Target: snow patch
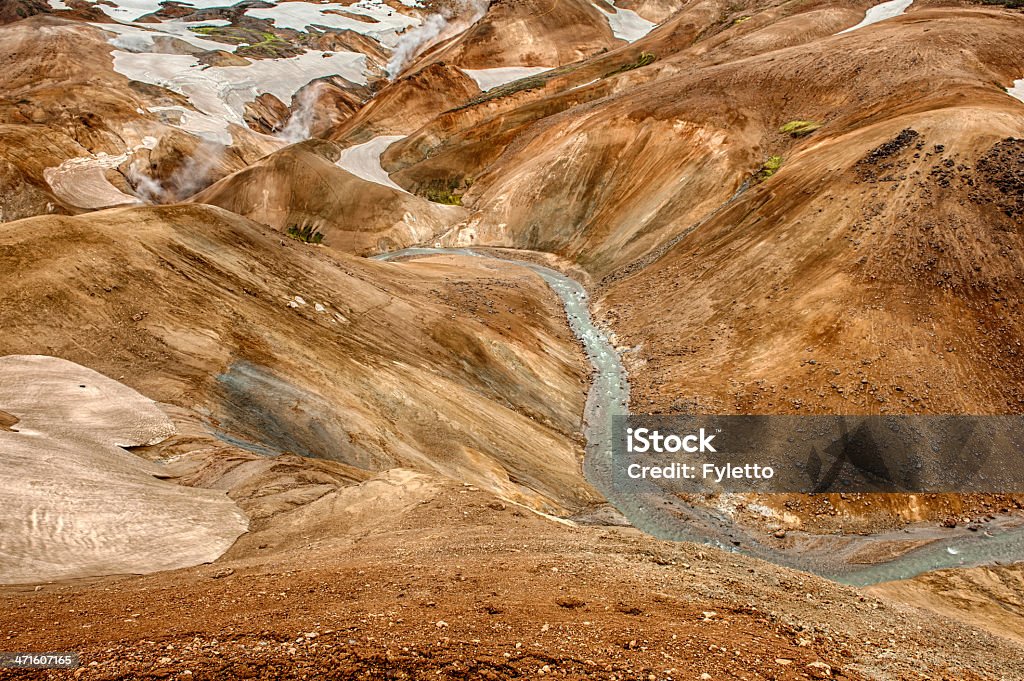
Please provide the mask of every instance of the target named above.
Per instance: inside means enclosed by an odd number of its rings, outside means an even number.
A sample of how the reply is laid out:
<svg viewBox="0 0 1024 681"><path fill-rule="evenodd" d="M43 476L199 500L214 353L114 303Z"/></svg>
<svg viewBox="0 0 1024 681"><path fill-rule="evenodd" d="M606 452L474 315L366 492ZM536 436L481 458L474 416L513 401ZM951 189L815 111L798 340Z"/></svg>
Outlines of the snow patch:
<svg viewBox="0 0 1024 681"><path fill-rule="evenodd" d="M607 20L614 36L619 39L629 42L633 42L647 35L657 24L644 19L634 11L604 4L599 5L594 4Z"/></svg>
<svg viewBox="0 0 1024 681"><path fill-rule="evenodd" d="M133 52L149 52L155 48L154 40L161 36L179 39L199 49L210 51L216 50L229 51L235 47L200 38L191 28L201 26L218 26L229 25L230 22L223 20L212 20L204 22L192 22L170 21L154 24L142 25L126 23L90 23L90 25L105 31L115 33L116 37L109 40L109 43L122 50Z"/></svg>
<svg viewBox="0 0 1024 681"><path fill-rule="evenodd" d="M596 78L592 80L572 87L571 90L580 89L588 86L598 82L601 78Z"/></svg>
<svg viewBox="0 0 1024 681"><path fill-rule="evenodd" d="M18 419L18 432L0 431L3 464L0 468L0 491L4 507L4 529L0 539L0 584L28 584L110 574L135 574L174 569L215 561L248 527L248 518L223 491L178 485L155 477L165 472L162 467L120 448L157 443L176 433L174 425L156 403L123 384L87 368L52 356L8 356L0 358L0 404Z"/></svg>
<svg viewBox="0 0 1024 681"><path fill-rule="evenodd" d="M1024 79L1015 80L1013 87L1007 89L1007 93L1011 96L1023 102L1024 102Z"/></svg>
<svg viewBox="0 0 1024 681"><path fill-rule="evenodd" d="M354 83L365 84L365 55L349 52L326 53L313 51L288 59L254 61L247 66L202 67L194 56L127 52L116 49L113 53L115 71L131 79L163 87L186 96L201 115L184 112L181 127L213 141L229 144L231 140L226 128L231 122L244 127L245 105L264 92L272 94L287 104L297 90L312 80L331 75L338 75Z"/></svg>
<svg viewBox="0 0 1024 681"><path fill-rule="evenodd" d="M229 146L233 143L228 121L226 120L178 106L162 106L149 108L150 112L155 113L172 112L177 114L177 123L169 123L206 141Z"/></svg>
<svg viewBox="0 0 1024 681"><path fill-rule="evenodd" d="M389 146L398 140L405 139L403 135L393 136L378 136L367 142L349 147L343 150L336 165L352 174L365 180L395 189L404 193L409 193L391 180L388 174L381 165L380 158Z"/></svg>
<svg viewBox="0 0 1024 681"><path fill-rule="evenodd" d="M145 136L141 143L120 154L112 155L102 152L87 156L71 158L63 162L58 166L44 169L43 175L54 194L64 201L79 208L97 209L120 205L142 203L137 197L124 193L108 181L104 171L117 168L129 160L141 149L153 150L158 142L155 137Z"/></svg>
<svg viewBox="0 0 1024 681"><path fill-rule="evenodd" d="M554 67L502 67L486 69L462 69L462 71L476 82L481 91L485 92L489 90L514 81L550 70Z"/></svg>
<svg viewBox="0 0 1024 681"><path fill-rule="evenodd" d="M93 4L98 4L102 11L115 20L129 22L133 21L145 15L150 14L159 10L164 0L115 0L111 2L97 2L97 0L85 0ZM200 9L229 6L231 4L230 0L182 0L180 4Z"/></svg>
<svg viewBox="0 0 1024 681"><path fill-rule="evenodd" d="M891 0L869 8L867 11L864 19L858 24L837 33L839 35L853 31L875 23L890 19L903 14L912 4L914 0Z"/></svg>
<svg viewBox="0 0 1024 681"><path fill-rule="evenodd" d="M398 32L418 23L415 18L399 13L382 2L375 2L371 0L362 0L349 6L338 3L316 4L298 1L282 3L272 7L247 9L246 14L255 18L273 20L275 27L291 29L304 32L310 26L319 26L349 30L381 40L393 36ZM345 14L366 17L368 21L353 18Z"/></svg>

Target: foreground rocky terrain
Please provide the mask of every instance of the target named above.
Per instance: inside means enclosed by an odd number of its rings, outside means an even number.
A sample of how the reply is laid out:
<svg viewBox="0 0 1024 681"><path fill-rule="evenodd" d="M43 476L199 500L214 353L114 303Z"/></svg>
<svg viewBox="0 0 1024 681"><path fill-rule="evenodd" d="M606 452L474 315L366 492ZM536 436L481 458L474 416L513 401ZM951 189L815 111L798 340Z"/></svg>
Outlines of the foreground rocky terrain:
<svg viewBox="0 0 1024 681"><path fill-rule="evenodd" d="M316 513L291 512L255 528L216 564L138 578L122 578L5 591L5 647L79 649L85 666L78 678L505 678L536 677L618 679L770 678L919 679L1018 678L1021 674L1019 648L1003 637L824 580L709 548L657 542L626 529L562 526L510 505L473 486L411 473L392 472L322 500Z"/></svg>
<svg viewBox="0 0 1024 681"><path fill-rule="evenodd" d="M857 589L709 545L661 542L632 528L583 474L592 365L551 286L512 258L552 267L584 285L591 314L622 355L633 413L1019 414L1024 404L1020 309L1024 271L1024 15L1011 2L699 0L281 3L48 1L6 3L0 15L0 482L8 512L0 525L0 650L77 650L84 666L75 671L0 671L0 678L229 678L1024 679L1021 554ZM729 495L684 500L774 549L880 566L960 536L1019 531L1024 489L986 495ZM388 262L368 258L414 245L478 249Z"/></svg>

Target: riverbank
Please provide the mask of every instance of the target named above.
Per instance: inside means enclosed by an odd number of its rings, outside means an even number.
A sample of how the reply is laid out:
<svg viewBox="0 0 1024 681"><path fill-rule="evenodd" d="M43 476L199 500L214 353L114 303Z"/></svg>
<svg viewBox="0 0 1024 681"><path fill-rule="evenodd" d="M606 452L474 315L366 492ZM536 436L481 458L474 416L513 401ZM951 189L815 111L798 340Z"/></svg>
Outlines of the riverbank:
<svg viewBox="0 0 1024 681"><path fill-rule="evenodd" d="M910 578L933 570L1003 564L1024 560L1024 517L1010 514L992 518L982 529L965 527L944 528L923 522L875 534L821 534L797 531L778 537L757 533L757 528L738 523L729 514L711 505L692 504L651 487L649 493L624 495L612 485L612 447L611 416L629 412L629 383L626 369L607 332L591 318L589 293L580 282L539 262L550 261L539 254L524 259L523 251L507 252L497 249L408 248L374 257L379 260L390 261L444 255L491 258L516 262L540 275L563 304L569 326L583 346L593 370L585 408L584 433L587 443L583 469L587 478L634 527L662 540L698 542L756 557L791 568L809 571L840 582L861 586Z"/></svg>

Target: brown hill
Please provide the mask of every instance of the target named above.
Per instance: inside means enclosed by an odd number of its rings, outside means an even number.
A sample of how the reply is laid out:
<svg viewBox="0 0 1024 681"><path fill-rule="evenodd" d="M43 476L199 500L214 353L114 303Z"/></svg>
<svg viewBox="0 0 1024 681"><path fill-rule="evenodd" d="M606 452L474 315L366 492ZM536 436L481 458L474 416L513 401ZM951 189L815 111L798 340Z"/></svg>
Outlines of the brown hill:
<svg viewBox="0 0 1024 681"><path fill-rule="evenodd" d="M350 143L361 143L379 135L406 134L416 130L430 121L440 113L463 103L480 92L471 78L455 67L442 63L432 63L407 75L402 76L381 89L371 101L355 115L332 131L329 138Z"/></svg>
<svg viewBox="0 0 1024 681"><path fill-rule="evenodd" d="M558 66L575 61L622 42L614 37L608 22L600 9L592 3L581 0L569 0L553 3L542 0L493 0L485 15L471 27L448 43L440 45L424 54L414 67L435 61L442 61L470 69L479 69L512 66Z"/></svg>
<svg viewBox="0 0 1024 681"><path fill-rule="evenodd" d="M853 10L816 2L805 6L738 7L714 16L690 45L677 38L703 16L692 6L633 47L662 49L653 64L602 76L600 69L625 57L622 50L597 57L530 88L505 92L448 113L390 149L382 161L406 187L444 180L469 186L462 200L475 212L445 242L552 250L584 266L600 280L598 306L627 354L636 412L708 411L726 413L1016 413L1022 409L1021 330L1010 312L1020 299L1020 104L1002 90L1024 72L1019 34L1024 16L1006 11L915 6L908 16L835 37L861 15ZM952 508L984 510L986 501L944 498L930 499L832 501L839 515L829 520L798 513L805 526L873 527L907 519L941 519ZM795 499L767 501L782 514Z"/></svg>
<svg viewBox="0 0 1024 681"><path fill-rule="evenodd" d="M922 7L906 16L847 34L826 37L747 57L758 25L727 40L714 33L715 49L681 51L651 81L603 98L560 106L573 92L549 95L483 121L425 154L427 170L417 174L414 150L453 124L454 118L400 144L383 159L400 180L441 177L474 168L464 202L475 212L445 241L547 250L569 257L604 281L600 304L623 346L639 348L630 356L635 409L663 411L693 407L723 411L1012 412L1021 409L1019 328L1008 311L1019 302L1021 274L1016 173L1021 105L1001 89L1024 71L1024 51L1017 39L1024 17L1010 11ZM816 10L789 26L806 34L809 24L836 29L834 13ZM787 123L822 124L808 136L780 132ZM746 180L752 188L729 202ZM728 61L739 43L743 57Z"/></svg>
<svg viewBox="0 0 1024 681"><path fill-rule="evenodd" d="M118 209L74 218L40 217L0 226L0 258L9 283L1 302L0 354L53 354L119 379L153 399L206 415L206 428L249 442L258 451L288 451L339 461L371 471L403 466L454 476L531 506L555 512L584 507L595 498L580 474L577 434L582 411L584 362L561 318L557 301L540 279L523 269L475 259L449 259L403 266L360 260L302 244L216 207L188 206Z"/></svg>
<svg viewBox="0 0 1024 681"><path fill-rule="evenodd" d="M795 147L771 135L768 121L763 122L762 155L786 157L780 170L704 221L693 220L694 231L632 277L627 269L608 279L605 303L623 344L642 346L636 369L639 403L652 410L683 408L677 401L692 398L702 409L779 412L783 411L1008 413L1021 410L1020 328L1008 312L1021 297L1020 220L1014 169L1019 162L1020 105L992 83L1024 63L1024 52L1012 36L1024 23L1024 17L1008 13L937 11L918 14L914 29L930 33L927 42L897 24L829 40L830 45L864 46L864 55L885 55L897 76L879 84L868 78L856 99L840 107L828 102L839 78L855 82L865 68L852 50L822 69L819 56L792 49L773 55L769 82L781 88L780 74L801 72L799 65L815 59L819 75L771 123L799 116L829 122ZM964 26L984 27L986 41L972 41ZM684 303L673 291L689 291Z"/></svg>
<svg viewBox="0 0 1024 681"><path fill-rule="evenodd" d="M292 228L308 228L323 235L323 244L349 253L370 254L396 249L429 240L459 220L465 213L457 207L440 205L390 187L356 177L335 164L340 152L337 146L329 142L311 141L289 147L266 157L246 168L221 180L192 198L193 202L219 206L282 231Z"/></svg>
<svg viewBox="0 0 1024 681"><path fill-rule="evenodd" d="M1024 405L1021 321L1024 107L1003 90L1024 75L1024 14L962 0L915 0L906 15L845 34L876 1L713 0L621 2L662 25L629 46L613 37L602 9L589 3L501 0L475 27L421 55L394 84L332 90L318 104L318 131L336 141L300 144L266 156L258 135L212 166L219 181L189 204L40 217L0 225L0 270L8 275L0 302L0 354L37 354L74 360L155 399L178 432L161 443L113 453L151 487L153 474L188 495L229 497L251 527L216 563L147 576L0 589L9 648L81 650L84 679L268 677L595 678L1020 678L1020 569L1003 566L923 575L909 582L857 590L714 548L658 542L621 524L579 473L587 367L555 297L536 275L508 263L452 255L392 264L352 257L425 240L531 249L589 282L594 314L613 331L630 370L633 412L810 413L1018 413ZM154 104L183 105L176 94L114 75L104 34L73 22L34 16L0 29L6 98L0 104L0 171L4 217L99 208L134 191L126 169L136 160L165 182L202 152L196 139L137 111ZM767 547L866 546L851 559L873 561L906 547L897 531L877 545L857 533L948 516L964 534L1013 524L1012 497L792 496L709 500ZM482 93L462 69L525 65L557 68ZM373 141L360 161L379 182L362 181L335 165L342 151ZM268 132L284 121L284 104L266 99L253 112ZM387 185L391 180L412 191L438 190L467 209L441 207ZM0 403L0 439L33 421ZM323 249L287 237L289 226L325 234ZM209 559L203 556L121 569L154 569ZM317 38L324 49L346 46L347 38ZM167 5L166 16L193 16L189 7Z"/></svg>
<svg viewBox="0 0 1024 681"><path fill-rule="evenodd" d="M876 585L869 590L880 597L896 599L922 608L936 611L947 617L962 621L1024 644L1024 569L1017 565L938 571L925 574L913 579Z"/></svg>
<svg viewBox="0 0 1024 681"><path fill-rule="evenodd" d="M166 124L146 109L157 106L189 106L185 99L167 90L131 81L114 71L108 33L81 22L40 15L0 27L0 88L6 94L0 103L0 166L3 170L3 219L12 220L48 212L71 213L134 201L136 195L149 196L139 184L139 174L166 188L167 199L182 198L215 179L246 165L281 145L234 125L235 144L226 149L218 149L214 157L202 140L180 129ZM159 141L153 150L142 146L147 136ZM72 158L81 160L61 166ZM99 154L108 157L95 163Z"/></svg>
<svg viewBox="0 0 1024 681"><path fill-rule="evenodd" d="M617 94L627 99L638 86L679 72L678 58L685 57L688 68L703 63L710 44L728 44L749 29L794 14L810 16L813 5L785 3L733 3L721 1L699 0L685 3L675 14L640 40L498 88L442 113L407 139L392 146L384 158L385 165L406 187L437 179L438 173L472 177L480 176L522 134L530 135L530 125L574 108L561 121L577 114L589 115L595 108L584 104ZM835 31L812 23L792 32L792 38L807 41ZM859 15L854 7L845 14L852 24ZM718 52L713 52L709 59L716 59Z"/></svg>
<svg viewBox="0 0 1024 681"><path fill-rule="evenodd" d="M680 52L649 82L593 98L570 91L525 104L519 109L476 124L476 129L453 138L440 148L426 146L431 136L418 134L385 157L385 165L403 181L416 176L414 150L427 148L427 177L443 163L454 168L463 157L476 172L464 202L477 212L453 242L547 249L580 261L600 278L686 231L721 205L772 156L784 156L802 140L778 132L784 124L802 119L829 123L811 139L845 132L911 110L945 109L951 90L966 98L968 91L979 104L1012 112L1017 105L992 80L1009 84L1022 57L1015 36L1022 18L1011 12L949 10L932 12L907 29L896 22L721 64L708 64L709 57ZM497 130L498 153L477 150ZM971 39L964 26L974 26L988 37L983 44ZM885 63L887 79L857 75L878 73ZM857 82L856 95L846 96L851 82Z"/></svg>

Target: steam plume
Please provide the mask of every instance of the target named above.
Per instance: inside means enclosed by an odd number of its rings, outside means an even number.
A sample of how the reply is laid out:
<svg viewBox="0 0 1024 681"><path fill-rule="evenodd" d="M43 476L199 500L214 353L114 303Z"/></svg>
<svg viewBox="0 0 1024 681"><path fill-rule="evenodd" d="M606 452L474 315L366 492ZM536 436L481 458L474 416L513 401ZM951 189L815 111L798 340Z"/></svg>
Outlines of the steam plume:
<svg viewBox="0 0 1024 681"><path fill-rule="evenodd" d="M315 105L321 90L321 83L314 82L300 91L297 101L297 107L293 112L284 128L278 133L278 137L291 144L309 139L315 115Z"/></svg>
<svg viewBox="0 0 1024 681"><path fill-rule="evenodd" d="M462 32L481 18L486 12L489 6L489 0L458 0L454 5L445 7L441 11L427 16L419 26L403 34L396 45L386 68L388 77L392 79L399 74L412 58L427 48L442 40Z"/></svg>
<svg viewBox="0 0 1024 681"><path fill-rule="evenodd" d="M185 199L206 187L209 182L209 175L221 161L225 150L225 146L211 142L204 142L195 148L194 153L175 169L166 182L162 182L137 167L135 163L130 166L126 175L130 183L134 186L136 195L145 202L153 204L168 203Z"/></svg>

